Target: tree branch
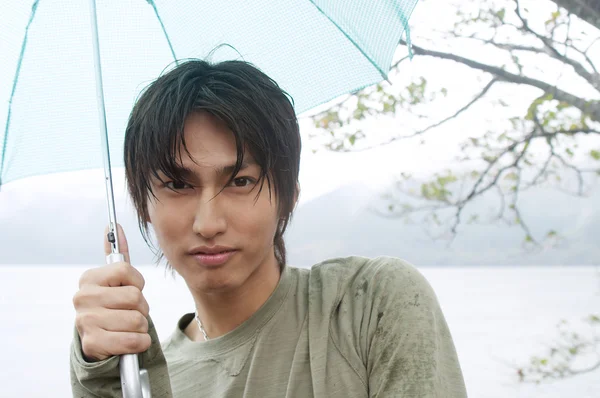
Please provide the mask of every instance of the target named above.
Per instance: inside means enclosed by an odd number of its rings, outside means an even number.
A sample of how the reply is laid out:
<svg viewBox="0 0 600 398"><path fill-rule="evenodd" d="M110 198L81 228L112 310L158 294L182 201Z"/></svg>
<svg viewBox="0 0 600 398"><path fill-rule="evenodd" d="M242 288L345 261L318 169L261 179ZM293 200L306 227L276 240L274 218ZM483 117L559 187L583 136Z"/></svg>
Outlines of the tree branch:
<svg viewBox="0 0 600 398"><path fill-rule="evenodd" d="M565 9L569 12L575 15L584 21L589 23L599 29L600 29L600 5L597 0L553 0L556 4Z"/></svg>
<svg viewBox="0 0 600 398"><path fill-rule="evenodd" d="M515 184L517 188L514 193L514 198L512 202L512 208L517 218L517 222L526 235L526 242L532 243L536 246L539 246L539 242L534 238L529 227L525 222L523 218L520 210L518 206L519 191L519 187L521 183L522 175L522 169L517 166L520 159L515 162L515 166L517 169L517 179ZM519 158L523 156L526 150L525 149Z"/></svg>
<svg viewBox="0 0 600 398"><path fill-rule="evenodd" d="M543 54L560 61L573 67L574 71L594 87L598 91L600 91L600 74L596 69L591 59L580 50L568 44L564 44L568 49L572 49L583 55L594 72L589 72L580 62L561 54L551 46L538 47L496 42L495 40L454 34L455 37L463 39L467 39L479 41L485 44L489 44L499 49L509 51L519 51L539 54Z"/></svg>
<svg viewBox="0 0 600 398"><path fill-rule="evenodd" d="M498 79L494 78L482 89L482 91L478 94L470 101L465 105L459 109L453 114L447 117L442 120L431 125L421 130L415 132L409 135L405 135L393 137L386 141L372 145L357 149L345 150L345 152L359 152L372 149L376 147L384 146L399 140L413 138L423 134L430 130L440 126L445 123L455 118L468 109L475 103L485 95L495 83L499 81Z"/></svg>
<svg viewBox="0 0 600 398"><path fill-rule="evenodd" d="M412 47L414 54L434 57L454 61L478 70L489 73L497 77L499 80L511 83L527 85L535 87L547 93L552 94L555 99L569 104L589 115L592 120L600 122L600 101L587 101L584 99L576 96L540 80L512 73L498 67L482 63L454 54L425 49L414 44Z"/></svg>
<svg viewBox="0 0 600 398"><path fill-rule="evenodd" d="M523 29L527 32L531 33L543 43L548 54L552 57L560 61L573 67L576 73L578 74L592 85L596 90L600 92L600 74L596 73L591 73L580 63L562 54L552 45L552 41L549 38L539 34L530 27L527 20L521 15L519 0L514 0L516 4L516 8L515 11L517 16L523 25Z"/></svg>

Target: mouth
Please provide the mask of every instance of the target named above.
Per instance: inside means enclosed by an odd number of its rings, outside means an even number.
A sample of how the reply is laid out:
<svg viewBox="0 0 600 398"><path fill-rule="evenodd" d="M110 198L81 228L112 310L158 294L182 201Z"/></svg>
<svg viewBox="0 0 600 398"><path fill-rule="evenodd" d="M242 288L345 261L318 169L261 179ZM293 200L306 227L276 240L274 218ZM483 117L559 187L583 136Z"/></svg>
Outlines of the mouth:
<svg viewBox="0 0 600 398"><path fill-rule="evenodd" d="M238 250L230 248L216 247L211 248L201 248L194 250L190 253L199 264L203 266L210 267L218 266L223 265L230 260L231 257L235 255Z"/></svg>
<svg viewBox="0 0 600 398"><path fill-rule="evenodd" d="M231 252L236 251L233 249L226 249L228 250L210 251L197 251L192 253L192 255L216 255Z"/></svg>

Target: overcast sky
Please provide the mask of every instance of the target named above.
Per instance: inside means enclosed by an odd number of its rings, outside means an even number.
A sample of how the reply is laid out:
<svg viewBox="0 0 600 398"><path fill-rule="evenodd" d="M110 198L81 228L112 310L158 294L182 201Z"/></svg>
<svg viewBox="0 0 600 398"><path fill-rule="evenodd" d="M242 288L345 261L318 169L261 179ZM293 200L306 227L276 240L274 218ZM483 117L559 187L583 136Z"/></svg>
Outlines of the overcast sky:
<svg viewBox="0 0 600 398"><path fill-rule="evenodd" d="M102 233L107 220L102 170L94 170L35 177L14 181L3 186L0 193L0 263L73 263L102 261ZM503 109L485 103L471 112L444 127L433 131L425 137L426 145L420 145L419 140L401 141L385 147L359 153L335 154L321 149L315 154L311 149L320 148L318 143L307 138L315 129L306 117L301 118L301 129L304 141L300 180L301 186L300 208L316 198L323 197L320 210L311 210L311 217L318 213L324 223L328 221L327 201L340 198L323 196L341 187L357 186L356 192L344 198L356 214L374 193L385 186L401 172L409 172L419 175L426 175L453 165L452 160L458 153L458 144L467 137L479 135L500 118L523 107L530 99L530 95L506 85L495 92L513 106ZM569 232L583 245L587 244L580 234L592 231L591 222L599 219L600 202L597 195L587 199L571 199L540 191L532 199L536 204L530 210L535 223L541 226L546 213L549 218L562 215L560 225L571 225ZM404 64L402 75L394 77L394 83L400 86L423 74L431 84L447 88L457 104L469 99L481 84L466 69L450 63L444 64L444 74L440 73L438 62L423 58ZM116 201L119 219L142 257L141 262L147 263L149 258L136 226L130 202L125 194L122 168L114 171ZM414 39L430 25L444 22L444 7L423 1L417 8L412 20ZM376 140L397 132L414 128L406 119L399 117L392 119L368 120L365 130ZM446 117L450 109L438 106L428 110L427 115L433 118ZM588 257L573 256L574 261L593 262L598 253L591 250ZM298 219L291 227L308 234L306 226ZM417 245L424 256L437 246ZM428 262L436 263L446 254L441 254ZM504 257L492 257L492 249L488 249L490 256L502 263ZM503 233L504 240L518 232ZM372 226L378 223L370 219L364 223ZM373 240L381 241L381 236L372 235ZM307 243L293 237L298 245ZM468 235L475 241L480 234ZM411 252L414 257L420 258L419 252ZM483 262L475 257L471 263ZM577 91L576 83L569 88ZM559 73L545 69L545 73Z"/></svg>

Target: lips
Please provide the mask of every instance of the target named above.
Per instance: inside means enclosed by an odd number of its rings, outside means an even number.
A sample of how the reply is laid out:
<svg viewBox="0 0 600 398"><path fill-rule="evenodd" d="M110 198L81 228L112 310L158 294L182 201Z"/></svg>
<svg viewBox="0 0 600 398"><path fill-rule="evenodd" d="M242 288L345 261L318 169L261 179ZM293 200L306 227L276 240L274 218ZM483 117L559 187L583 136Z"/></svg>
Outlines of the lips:
<svg viewBox="0 0 600 398"><path fill-rule="evenodd" d="M203 266L208 267L213 267L223 265L238 251L232 248L224 247L220 247L216 246L214 247L203 247L192 250L191 254L198 263Z"/></svg>
<svg viewBox="0 0 600 398"><path fill-rule="evenodd" d="M190 254L208 254L206 255L213 254L218 254L227 252L232 251L236 251L233 248L225 246L220 246L216 245L214 246L201 246L194 248L190 250Z"/></svg>

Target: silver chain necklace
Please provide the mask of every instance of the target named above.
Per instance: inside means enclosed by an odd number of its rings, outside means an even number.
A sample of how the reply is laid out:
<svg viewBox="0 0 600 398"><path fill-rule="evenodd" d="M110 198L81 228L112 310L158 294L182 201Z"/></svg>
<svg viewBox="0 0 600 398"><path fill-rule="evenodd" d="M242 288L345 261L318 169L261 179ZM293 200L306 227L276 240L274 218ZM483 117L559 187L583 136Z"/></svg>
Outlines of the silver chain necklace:
<svg viewBox="0 0 600 398"><path fill-rule="evenodd" d="M209 339L205 330L198 316L198 314L196 311L195 318L196 322L200 331L203 335L205 341L208 341Z"/></svg>

